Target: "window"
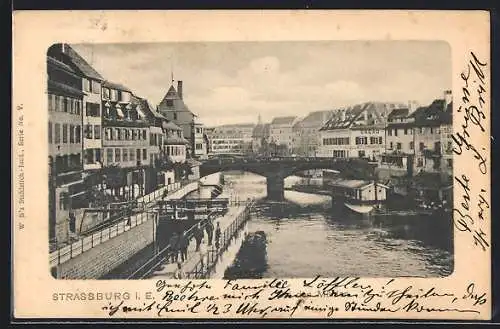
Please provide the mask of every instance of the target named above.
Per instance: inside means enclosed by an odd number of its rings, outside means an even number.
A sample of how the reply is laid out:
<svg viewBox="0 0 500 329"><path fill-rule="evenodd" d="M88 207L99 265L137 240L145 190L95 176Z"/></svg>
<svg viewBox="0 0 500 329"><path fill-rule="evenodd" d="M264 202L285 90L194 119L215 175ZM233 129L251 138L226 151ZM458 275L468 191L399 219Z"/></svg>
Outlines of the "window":
<svg viewBox="0 0 500 329"><path fill-rule="evenodd" d="M113 89L111 89L110 92L110 99L113 101L117 101L118 99L118 91Z"/></svg>
<svg viewBox="0 0 500 329"><path fill-rule="evenodd" d="M128 149L124 148L126 149L123 149L123 161L126 162L128 161Z"/></svg>
<svg viewBox="0 0 500 329"><path fill-rule="evenodd" d="M413 150L414 148L414 142L410 142L409 145L410 150Z"/></svg>
<svg viewBox="0 0 500 329"><path fill-rule="evenodd" d="M61 97L61 99L62 111L67 113L68 111L68 101L69 99L65 97Z"/></svg>
<svg viewBox="0 0 500 329"><path fill-rule="evenodd" d="M419 150L422 151L424 150L425 146L423 142L420 142L419 145Z"/></svg>
<svg viewBox="0 0 500 329"><path fill-rule="evenodd" d="M125 138L123 139L127 140L130 140L130 130L126 129L124 129L124 134Z"/></svg>
<svg viewBox="0 0 500 329"><path fill-rule="evenodd" d="M52 124L50 121L48 124L48 139L50 145L52 142Z"/></svg>
<svg viewBox="0 0 500 329"><path fill-rule="evenodd" d="M110 136L111 128L104 128L104 130L105 140L109 140L110 138Z"/></svg>
<svg viewBox="0 0 500 329"><path fill-rule="evenodd" d="M70 142L72 145L75 141L74 134L74 125L70 124L69 128L70 130Z"/></svg>
<svg viewBox="0 0 500 329"><path fill-rule="evenodd" d="M53 111L55 107L55 96L52 94L48 94L48 109L49 111Z"/></svg>
<svg viewBox="0 0 500 329"><path fill-rule="evenodd" d="M131 161L135 161L135 153L134 149L130 149L129 156L129 160Z"/></svg>
<svg viewBox="0 0 500 329"><path fill-rule="evenodd" d="M136 131L135 129L132 129L132 137L131 135L132 139L131 137L132 140L136 140L136 134L137 136Z"/></svg>
<svg viewBox="0 0 500 329"><path fill-rule="evenodd" d="M394 129L394 136L398 136L398 129Z"/></svg>
<svg viewBox="0 0 500 329"><path fill-rule="evenodd" d="M404 131L404 135L407 135L408 133L408 129L405 128Z"/></svg>
<svg viewBox="0 0 500 329"><path fill-rule="evenodd" d="M143 149L142 153L143 151L143 160L147 160L147 150L145 149Z"/></svg>
<svg viewBox="0 0 500 329"><path fill-rule="evenodd" d="M86 116L97 117L101 116L100 115L100 108L99 104L91 103L87 102L86 105Z"/></svg>
<svg viewBox="0 0 500 329"><path fill-rule="evenodd" d="M94 80L92 80L92 84L91 86L92 92L96 94L100 94L101 89L100 86L99 82Z"/></svg>
<svg viewBox="0 0 500 329"><path fill-rule="evenodd" d="M55 144L59 144L60 142L60 124L58 123L56 123L54 127L55 132L54 141Z"/></svg>
<svg viewBox="0 0 500 329"><path fill-rule="evenodd" d="M382 144L383 142L383 141L382 137L379 137L379 144Z"/></svg>
<svg viewBox="0 0 500 329"><path fill-rule="evenodd" d="M156 134L150 133L149 136L150 140L150 144L151 146L156 145L157 145L156 142Z"/></svg>
<svg viewBox="0 0 500 329"><path fill-rule="evenodd" d="M447 164L448 168L452 168L453 166L453 160L451 159L447 159Z"/></svg>
<svg viewBox="0 0 500 329"><path fill-rule="evenodd" d="M107 163L109 164L113 162L113 149L109 148L106 151L106 155Z"/></svg>
<svg viewBox="0 0 500 329"><path fill-rule="evenodd" d="M173 120L177 120L177 113L173 113Z"/></svg>
<svg viewBox="0 0 500 329"><path fill-rule="evenodd" d="M121 160L121 150L120 148L116 148L115 151L115 162L120 162Z"/></svg>
<svg viewBox="0 0 500 329"><path fill-rule="evenodd" d="M431 126L430 130L430 134L433 134L433 128Z"/></svg>
<svg viewBox="0 0 500 329"><path fill-rule="evenodd" d="M85 92L90 92L91 90L91 85L89 80L85 78L83 80L83 87Z"/></svg>
<svg viewBox="0 0 500 329"><path fill-rule="evenodd" d="M398 142L396 148L397 146L397 150L401 150L402 146L402 143Z"/></svg>
<svg viewBox="0 0 500 329"><path fill-rule="evenodd" d="M95 161L97 162L101 162L101 150L99 149L95 149Z"/></svg>
<svg viewBox="0 0 500 329"><path fill-rule="evenodd" d="M85 128L84 135L85 133L85 138L90 139L92 139L92 125L86 124L84 130Z"/></svg>
<svg viewBox="0 0 500 329"><path fill-rule="evenodd" d="M388 129L388 136L392 136L392 129Z"/></svg>
<svg viewBox="0 0 500 329"><path fill-rule="evenodd" d="M361 158L365 157L365 151L358 151L358 157Z"/></svg>
<svg viewBox="0 0 500 329"><path fill-rule="evenodd" d="M75 143L81 143L81 127L82 126L79 125L75 126Z"/></svg>
<svg viewBox="0 0 500 329"><path fill-rule="evenodd" d="M166 100L166 105L170 107L173 106L173 100L169 99ZM174 114L175 116L175 113Z"/></svg>
<svg viewBox="0 0 500 329"><path fill-rule="evenodd" d="M68 208L68 193L66 192L61 192L59 195L59 209L62 210L67 210Z"/></svg>
<svg viewBox="0 0 500 329"><path fill-rule="evenodd" d="M145 140L147 139L146 134L147 134L146 130L142 130L142 139Z"/></svg>
<svg viewBox="0 0 500 329"><path fill-rule="evenodd" d="M107 88L102 88L103 95L103 99L107 99L106 100L110 99L110 90Z"/></svg>
<svg viewBox="0 0 500 329"><path fill-rule="evenodd" d="M390 142L390 144L389 149L392 150L393 148L393 142Z"/></svg>
<svg viewBox="0 0 500 329"><path fill-rule="evenodd" d="M100 139L101 137L101 126L99 125L95 125L94 128L94 139Z"/></svg>
<svg viewBox="0 0 500 329"><path fill-rule="evenodd" d="M68 141L68 126L67 124L63 124L62 128L63 132L62 130L63 135L62 138L62 143L67 143Z"/></svg>

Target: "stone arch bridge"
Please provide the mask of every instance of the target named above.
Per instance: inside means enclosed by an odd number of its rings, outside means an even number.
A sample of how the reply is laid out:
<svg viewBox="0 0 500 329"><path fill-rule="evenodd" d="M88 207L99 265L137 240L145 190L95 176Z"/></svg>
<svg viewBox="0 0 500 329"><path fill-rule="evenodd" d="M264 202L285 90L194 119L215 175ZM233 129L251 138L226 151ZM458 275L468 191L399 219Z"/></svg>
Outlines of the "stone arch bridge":
<svg viewBox="0 0 500 329"><path fill-rule="evenodd" d="M204 161L200 167L200 176L203 177L217 172L237 170L249 172L266 177L267 183L267 197L272 200L281 201L284 199L284 179L289 176L304 171L316 169L329 169L339 171L341 177L352 179L373 179L376 165L363 159L326 158L282 157L274 157L272 158L233 158L215 159Z"/></svg>

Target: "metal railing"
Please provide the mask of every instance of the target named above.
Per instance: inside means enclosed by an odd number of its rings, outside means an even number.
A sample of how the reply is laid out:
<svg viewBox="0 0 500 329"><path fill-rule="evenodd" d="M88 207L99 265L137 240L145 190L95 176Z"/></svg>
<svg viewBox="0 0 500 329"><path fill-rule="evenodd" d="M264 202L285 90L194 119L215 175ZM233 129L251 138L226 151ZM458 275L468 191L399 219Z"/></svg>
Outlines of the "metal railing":
<svg viewBox="0 0 500 329"><path fill-rule="evenodd" d="M246 208L241 213L237 215L236 219L222 232L221 237L220 245L218 249L212 249L207 252L206 259L198 261L195 266L194 269L186 273L189 279L202 279L207 278L214 269L220 256L227 250L232 241L239 233L243 225L247 222L250 217L250 212L254 202L250 202L246 203Z"/></svg>
<svg viewBox="0 0 500 329"><path fill-rule="evenodd" d="M50 266L56 266L69 260L96 246L117 236L153 218L154 214L144 212L131 216L131 217L120 221L97 232L87 236L79 240L59 249L54 252L50 253Z"/></svg>
<svg viewBox="0 0 500 329"><path fill-rule="evenodd" d="M164 190L168 193L172 193L176 192L185 186L197 180L186 180L168 185L135 200L140 206L140 211L132 214L129 209L114 210L115 213L112 219L102 223L82 234L80 238L76 241L72 242L65 246L59 248L54 251L50 252L49 257L50 266L56 266L69 260L94 247L114 237L127 231L131 228L141 224L149 219L153 214L145 212L147 204L155 201L163 196Z"/></svg>
<svg viewBox="0 0 500 329"><path fill-rule="evenodd" d="M246 204L245 210L238 214L235 220L222 232L219 249L212 249L207 252L207 261L202 264L201 260L197 262L194 269L186 274L191 278L195 278L206 277L213 270L220 255L226 250L229 245L231 240L244 223L248 220L251 208L254 203L252 200L241 204ZM128 277L128 279L144 279L148 277L162 266L170 264L172 259L171 257L172 247L168 245L160 251ZM190 240L193 236L196 225L194 225L184 233L188 234L186 239ZM200 221L203 230L208 220L213 220L213 215L208 218Z"/></svg>

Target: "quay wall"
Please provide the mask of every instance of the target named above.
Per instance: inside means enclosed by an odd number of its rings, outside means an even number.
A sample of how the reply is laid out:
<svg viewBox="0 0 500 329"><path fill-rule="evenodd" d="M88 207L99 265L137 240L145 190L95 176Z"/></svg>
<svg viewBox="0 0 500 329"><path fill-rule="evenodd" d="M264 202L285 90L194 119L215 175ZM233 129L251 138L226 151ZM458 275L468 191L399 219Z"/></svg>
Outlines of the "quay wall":
<svg viewBox="0 0 500 329"><path fill-rule="evenodd" d="M154 241L154 220L151 218L140 225L135 226L129 230L100 244L85 252L57 266L57 277L63 279L98 279L126 261L135 254L143 249Z"/></svg>
<svg viewBox="0 0 500 329"><path fill-rule="evenodd" d="M135 226L125 232L110 239L58 265L55 272L56 278L67 279L98 279L124 263L137 253L149 245L154 242L157 231L154 220L151 216L148 220L140 225ZM178 199L198 189L199 187L199 181L188 184L179 190L167 196L166 199Z"/></svg>

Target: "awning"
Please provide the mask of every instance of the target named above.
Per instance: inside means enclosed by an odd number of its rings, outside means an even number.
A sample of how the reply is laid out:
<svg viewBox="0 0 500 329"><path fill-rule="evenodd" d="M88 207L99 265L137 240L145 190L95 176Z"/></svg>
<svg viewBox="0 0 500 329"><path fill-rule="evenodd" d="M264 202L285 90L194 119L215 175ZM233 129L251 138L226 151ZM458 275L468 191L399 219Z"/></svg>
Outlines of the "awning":
<svg viewBox="0 0 500 329"><path fill-rule="evenodd" d="M373 206L361 205L354 205L346 203L345 202L345 206L354 211L362 214L368 213L373 210Z"/></svg>

